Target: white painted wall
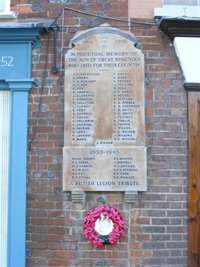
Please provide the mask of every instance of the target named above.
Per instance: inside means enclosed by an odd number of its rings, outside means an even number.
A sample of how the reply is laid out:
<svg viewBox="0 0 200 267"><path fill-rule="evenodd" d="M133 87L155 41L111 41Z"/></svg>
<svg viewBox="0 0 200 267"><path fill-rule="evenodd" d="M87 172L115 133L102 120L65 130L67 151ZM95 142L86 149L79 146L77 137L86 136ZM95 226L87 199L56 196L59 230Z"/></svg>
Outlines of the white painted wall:
<svg viewBox="0 0 200 267"><path fill-rule="evenodd" d="M8 164L9 160L9 144L10 122L10 91L0 91L0 267L7 267L7 240L8 231L7 233L8 225L8 176L9 168Z"/></svg>
<svg viewBox="0 0 200 267"><path fill-rule="evenodd" d="M200 38L190 37L176 37L174 40L174 44L176 53L179 59L180 64L182 68L186 83L200 83Z"/></svg>

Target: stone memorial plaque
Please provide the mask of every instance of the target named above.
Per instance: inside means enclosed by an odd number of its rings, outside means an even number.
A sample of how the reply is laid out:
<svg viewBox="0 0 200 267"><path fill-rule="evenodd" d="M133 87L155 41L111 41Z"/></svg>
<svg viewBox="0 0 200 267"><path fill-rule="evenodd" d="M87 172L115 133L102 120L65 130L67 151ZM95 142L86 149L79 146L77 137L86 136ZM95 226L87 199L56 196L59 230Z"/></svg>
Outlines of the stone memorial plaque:
<svg viewBox="0 0 200 267"><path fill-rule="evenodd" d="M65 113L63 163L63 186L64 190L109 191L115 191L136 190L141 191L146 190L146 153L144 135L145 137L144 102L144 60L143 53L135 47L136 43L135 37L130 33L109 27L99 27L77 34L71 41L71 48L66 55L65 66ZM124 165L118 169L116 165ZM119 159L125 163L121 164ZM115 172L120 173L116 176Z"/></svg>
<svg viewBox="0 0 200 267"><path fill-rule="evenodd" d="M73 149L67 146L64 150L65 159L64 164L64 177L70 177L70 179L64 179L64 188L70 188L70 190L74 190L80 188L86 191L119 191L132 190L139 191L143 188L146 188L146 151L145 147L107 147L74 147Z"/></svg>

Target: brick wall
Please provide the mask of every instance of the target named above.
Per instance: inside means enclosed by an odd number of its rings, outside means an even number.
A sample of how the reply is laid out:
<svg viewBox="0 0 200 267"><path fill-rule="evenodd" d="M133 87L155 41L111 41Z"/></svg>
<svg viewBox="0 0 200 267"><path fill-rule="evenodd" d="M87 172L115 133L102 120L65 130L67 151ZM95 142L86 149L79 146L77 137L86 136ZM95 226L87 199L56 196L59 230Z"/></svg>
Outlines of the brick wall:
<svg viewBox="0 0 200 267"><path fill-rule="evenodd" d="M64 38L62 43L62 29L58 32L57 45L57 63L59 70L59 74L51 74L51 69L53 62L53 33L43 36L41 48L33 49L33 69L32 74L36 81L29 96L29 142L31 142L28 159L27 206L27 267L36 267L57 266L82 267L102 266L125 267L187 267L187 261L187 126L186 93L183 88L183 79L173 46L168 39L158 30L157 26L133 25L131 29L141 43L141 48L145 55L146 124L146 140L148 151L148 192L140 193L138 203L132 204L125 203L123 193L107 193L103 192L87 193L86 198L86 204L70 202L70 194L62 191L62 156L64 116L63 107L63 95L64 85L62 52L66 53L69 40L78 30L100 25L101 23L108 22L113 26L127 30L127 24L93 17L65 10L64 21L58 18L58 24L64 26L63 33ZM106 0L98 1L94 0L80 1L73 0L64 2L60 1L23 0L19 1L12 0L12 10L18 10L18 19L43 18L53 18L57 16L64 6L88 12L93 12L100 15L126 18L128 14L127 0ZM85 239L82 233L82 223L85 213L92 207L102 202L117 207L123 215L127 223L127 231L125 236L121 238L119 244L96 249Z"/></svg>

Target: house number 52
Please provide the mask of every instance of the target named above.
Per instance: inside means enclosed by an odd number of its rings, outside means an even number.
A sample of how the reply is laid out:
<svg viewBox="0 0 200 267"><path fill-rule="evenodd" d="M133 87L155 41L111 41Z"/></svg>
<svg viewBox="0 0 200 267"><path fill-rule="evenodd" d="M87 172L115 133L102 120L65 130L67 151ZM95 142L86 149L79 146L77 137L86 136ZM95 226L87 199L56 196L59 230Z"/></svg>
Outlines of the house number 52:
<svg viewBox="0 0 200 267"><path fill-rule="evenodd" d="M14 60L13 56L1 56L0 66L3 67L13 67L14 66L13 63L13 58Z"/></svg>

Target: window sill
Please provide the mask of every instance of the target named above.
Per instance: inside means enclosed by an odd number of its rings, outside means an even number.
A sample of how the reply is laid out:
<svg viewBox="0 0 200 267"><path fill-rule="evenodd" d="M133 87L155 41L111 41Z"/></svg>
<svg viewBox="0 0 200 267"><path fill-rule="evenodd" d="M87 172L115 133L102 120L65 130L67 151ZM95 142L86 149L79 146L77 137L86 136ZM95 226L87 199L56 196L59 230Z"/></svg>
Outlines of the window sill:
<svg viewBox="0 0 200 267"><path fill-rule="evenodd" d="M184 17L188 17L199 18L200 16L200 7L194 6L182 6L172 5L174 6L169 6L161 8L155 8L154 11L154 18L166 17L177 18Z"/></svg>
<svg viewBox="0 0 200 267"><path fill-rule="evenodd" d="M10 12L12 11L8 12L1 12L0 10L0 20L3 19L13 19L17 18L17 13L15 12Z"/></svg>

